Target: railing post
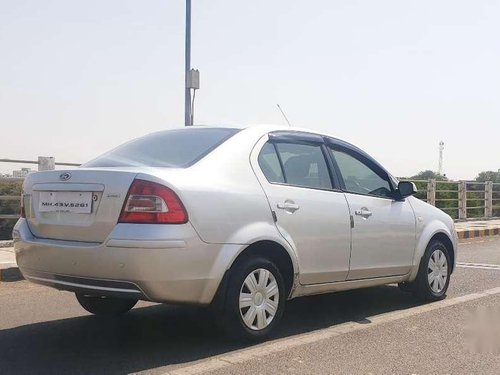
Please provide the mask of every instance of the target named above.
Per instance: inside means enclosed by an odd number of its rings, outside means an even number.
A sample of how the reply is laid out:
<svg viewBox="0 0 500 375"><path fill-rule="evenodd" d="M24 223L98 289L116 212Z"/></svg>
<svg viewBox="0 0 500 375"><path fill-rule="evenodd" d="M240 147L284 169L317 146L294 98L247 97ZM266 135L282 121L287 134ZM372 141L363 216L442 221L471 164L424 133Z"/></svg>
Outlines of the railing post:
<svg viewBox="0 0 500 375"><path fill-rule="evenodd" d="M45 171L54 170L55 168L55 158L53 157L47 157L39 156L38 159L38 171Z"/></svg>
<svg viewBox="0 0 500 375"><path fill-rule="evenodd" d="M493 182L491 181L486 181L485 183L484 198L485 205L484 212L484 216L487 218L491 218L493 215Z"/></svg>
<svg viewBox="0 0 500 375"><path fill-rule="evenodd" d="M466 219L467 217L467 185L466 181L459 181L458 186L458 214L459 212L458 218L461 219Z"/></svg>
<svg viewBox="0 0 500 375"><path fill-rule="evenodd" d="M429 179L427 182L427 203L431 204L431 205L435 206L436 192L436 180L434 179Z"/></svg>

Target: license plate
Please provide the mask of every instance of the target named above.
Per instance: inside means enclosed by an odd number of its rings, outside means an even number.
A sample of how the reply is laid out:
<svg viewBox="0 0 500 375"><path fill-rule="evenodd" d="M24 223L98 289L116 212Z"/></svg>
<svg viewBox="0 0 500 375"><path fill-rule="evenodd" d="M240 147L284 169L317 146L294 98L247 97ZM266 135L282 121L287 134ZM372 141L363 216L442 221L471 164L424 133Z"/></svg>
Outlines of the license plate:
<svg viewBox="0 0 500 375"><path fill-rule="evenodd" d="M92 192L40 192L39 207L39 212L63 212L87 214L91 213L92 203Z"/></svg>

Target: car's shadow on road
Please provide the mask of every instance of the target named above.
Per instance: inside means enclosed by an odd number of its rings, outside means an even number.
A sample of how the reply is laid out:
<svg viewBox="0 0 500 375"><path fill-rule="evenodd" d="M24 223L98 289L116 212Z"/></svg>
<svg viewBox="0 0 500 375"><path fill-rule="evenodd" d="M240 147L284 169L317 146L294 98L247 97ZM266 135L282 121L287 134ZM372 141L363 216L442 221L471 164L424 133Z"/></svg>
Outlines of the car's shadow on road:
<svg viewBox="0 0 500 375"><path fill-rule="evenodd" d="M0 331L0 374L21 374L26 373L49 374L101 374L123 374L165 366L180 364L226 353L250 345L235 342L221 335L212 318L208 317L204 309L155 305L150 307L136 308L121 318L107 319L87 316L30 324ZM367 317L397 310L411 308L419 303L412 295L400 292L396 286L380 287L297 299L289 302L282 322L271 339L281 338L312 331L349 321L357 321L361 324L369 324Z"/></svg>

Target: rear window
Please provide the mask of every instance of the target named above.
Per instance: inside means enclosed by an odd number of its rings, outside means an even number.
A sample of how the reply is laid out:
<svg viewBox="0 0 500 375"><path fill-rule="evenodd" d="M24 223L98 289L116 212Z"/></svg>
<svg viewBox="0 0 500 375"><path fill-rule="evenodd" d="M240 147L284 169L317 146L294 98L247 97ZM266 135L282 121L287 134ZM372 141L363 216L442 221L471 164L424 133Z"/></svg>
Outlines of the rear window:
<svg viewBox="0 0 500 375"><path fill-rule="evenodd" d="M107 153L102 155L91 161L83 165L83 167L108 167L131 166L166 167L179 168L188 167L201 159L233 135L237 133L240 129L224 128L186 128L163 131L147 135L124 144Z"/></svg>

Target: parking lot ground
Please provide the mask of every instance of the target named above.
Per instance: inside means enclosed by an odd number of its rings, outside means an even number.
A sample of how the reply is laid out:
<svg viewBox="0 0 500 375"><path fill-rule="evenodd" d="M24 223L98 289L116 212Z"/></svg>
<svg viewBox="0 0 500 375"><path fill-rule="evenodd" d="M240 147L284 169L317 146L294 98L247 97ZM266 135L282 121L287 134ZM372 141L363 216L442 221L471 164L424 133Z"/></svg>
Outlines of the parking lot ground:
<svg viewBox="0 0 500 375"><path fill-rule="evenodd" d="M205 309L141 303L128 314L118 319L102 319L91 316L79 307L73 295L21 281L0 283L0 374L36 373L41 374L67 373L76 374L122 374L126 373L179 374L211 373L216 374L330 374L334 373L367 374L430 374L496 374L500 373L500 341L488 334L499 328L499 319L488 319L500 312L500 269L473 265L500 265L500 237L493 237L461 243L458 256L459 266L453 275L447 299L433 304L423 304L393 285L297 299L288 302L285 317L275 334L269 341L258 344L240 344L220 335ZM486 322L488 329L481 332L479 322Z"/></svg>

